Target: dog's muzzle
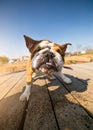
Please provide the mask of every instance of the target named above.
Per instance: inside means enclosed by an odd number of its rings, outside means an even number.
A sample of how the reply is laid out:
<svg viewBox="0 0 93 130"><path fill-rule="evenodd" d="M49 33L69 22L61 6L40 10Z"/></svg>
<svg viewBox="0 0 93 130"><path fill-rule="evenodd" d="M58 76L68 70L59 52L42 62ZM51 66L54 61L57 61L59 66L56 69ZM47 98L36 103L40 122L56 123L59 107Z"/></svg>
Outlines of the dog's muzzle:
<svg viewBox="0 0 93 130"><path fill-rule="evenodd" d="M49 51L45 52L47 53L42 54L40 59L38 59L38 65L36 69L38 69L42 71L43 73L47 73L50 74L52 72L57 71L57 68L55 63L54 58L55 57L53 53Z"/></svg>

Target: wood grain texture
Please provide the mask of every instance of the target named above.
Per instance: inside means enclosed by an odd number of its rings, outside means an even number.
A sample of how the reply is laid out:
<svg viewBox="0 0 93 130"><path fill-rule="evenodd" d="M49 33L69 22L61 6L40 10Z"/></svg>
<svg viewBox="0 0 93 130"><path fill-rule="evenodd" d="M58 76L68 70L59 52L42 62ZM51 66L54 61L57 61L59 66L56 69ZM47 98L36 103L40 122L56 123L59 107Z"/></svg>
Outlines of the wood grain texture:
<svg viewBox="0 0 93 130"><path fill-rule="evenodd" d="M63 72L69 76L72 80L72 84L70 85L66 85L65 83L65 86L78 101L89 113L93 118L93 78L92 74L93 66L92 68L93 63L88 63L84 64L80 64L74 65L69 66L73 69L71 70L65 70L65 68Z"/></svg>
<svg viewBox="0 0 93 130"><path fill-rule="evenodd" d="M7 74L0 75L0 130L93 130L93 78L92 74L93 68L93 61L92 63L80 64L73 65L67 66L73 68L71 69L63 69L63 72L72 80L72 84L69 85L65 84L57 75L55 80L50 80L46 77L41 76L37 78L32 85L31 93L30 98L28 103L27 101L21 102L20 103L19 98L25 87L26 83L26 71Z"/></svg>
<svg viewBox="0 0 93 130"><path fill-rule="evenodd" d="M48 79L47 82L48 87L52 102L53 102L53 106L55 111L59 126L60 130L66 130L64 129L71 130L86 130L90 129L92 130L93 126L93 119L91 119L87 113L85 111L75 99L72 95L68 90L64 88L64 84L63 86L59 81L55 80L52 82L51 83Z"/></svg>
<svg viewBox="0 0 93 130"><path fill-rule="evenodd" d="M20 78L21 75L23 77L18 81L17 82L17 83L7 94L0 102L0 130L17 130L22 127L19 125L22 124L22 120L24 119L22 119L25 112L26 104L26 102L21 102L19 101L19 97L22 91L24 86L25 86L25 78L23 72L21 73L18 75L16 75ZM16 80L15 81L16 83Z"/></svg>
<svg viewBox="0 0 93 130"><path fill-rule="evenodd" d="M34 82L31 92L31 94L28 107L27 114L24 127L24 130L56 130L58 129L57 126L54 114L52 108L50 100L47 89L44 78L42 79L42 78L35 81L37 82Z"/></svg>

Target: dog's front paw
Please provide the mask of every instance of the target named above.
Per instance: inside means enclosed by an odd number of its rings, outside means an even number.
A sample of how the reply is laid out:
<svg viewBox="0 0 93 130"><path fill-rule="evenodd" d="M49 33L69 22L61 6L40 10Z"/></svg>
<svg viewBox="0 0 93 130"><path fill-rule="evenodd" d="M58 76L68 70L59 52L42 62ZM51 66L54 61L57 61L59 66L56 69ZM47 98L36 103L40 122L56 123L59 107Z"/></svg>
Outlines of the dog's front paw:
<svg viewBox="0 0 93 130"><path fill-rule="evenodd" d="M66 77L62 80L67 84L71 84L72 82L70 78Z"/></svg>
<svg viewBox="0 0 93 130"><path fill-rule="evenodd" d="M25 101L26 98L24 94L23 93L20 97L20 101Z"/></svg>
<svg viewBox="0 0 93 130"><path fill-rule="evenodd" d="M30 95L31 85L26 85L26 89L25 90L20 97L20 101L22 101L27 100L28 102Z"/></svg>
<svg viewBox="0 0 93 130"><path fill-rule="evenodd" d="M28 93L23 93L20 97L20 101L23 101L27 100L28 101L29 100L30 92Z"/></svg>

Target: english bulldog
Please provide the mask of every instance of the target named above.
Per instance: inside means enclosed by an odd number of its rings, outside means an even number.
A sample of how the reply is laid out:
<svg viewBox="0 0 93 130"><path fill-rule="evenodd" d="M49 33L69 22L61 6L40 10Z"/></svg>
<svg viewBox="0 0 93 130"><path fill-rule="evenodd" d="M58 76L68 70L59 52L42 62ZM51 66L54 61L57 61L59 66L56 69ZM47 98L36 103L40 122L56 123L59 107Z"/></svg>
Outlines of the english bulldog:
<svg viewBox="0 0 93 130"><path fill-rule="evenodd" d="M24 91L20 97L20 100L23 101L26 99L28 101L29 99L31 87L32 82L34 77L39 74L39 73L49 75L47 76L52 77L53 74L56 74L61 77L64 82L68 84L70 84L72 81L62 73L62 69L64 62L64 58L66 49L68 45L71 45L71 43L66 43L62 45L60 45L49 40L33 40L33 39L29 37L24 35L24 36L26 43L27 48L28 48L31 53L31 54L27 67L27 76L26 83L27 81L26 87Z"/></svg>

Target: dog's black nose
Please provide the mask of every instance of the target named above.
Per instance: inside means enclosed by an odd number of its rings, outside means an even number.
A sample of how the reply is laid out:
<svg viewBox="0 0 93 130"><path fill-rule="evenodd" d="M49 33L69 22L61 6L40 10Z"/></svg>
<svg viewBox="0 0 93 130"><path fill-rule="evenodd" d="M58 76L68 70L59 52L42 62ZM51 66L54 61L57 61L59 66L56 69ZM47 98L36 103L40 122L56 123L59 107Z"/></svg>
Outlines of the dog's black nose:
<svg viewBox="0 0 93 130"><path fill-rule="evenodd" d="M50 59L54 57L54 54L51 52L47 52L47 55Z"/></svg>
<svg viewBox="0 0 93 130"><path fill-rule="evenodd" d="M51 52L50 51L47 55L49 56L47 56L48 58L48 62L49 62L53 65L54 65L54 61L53 60L54 54Z"/></svg>

